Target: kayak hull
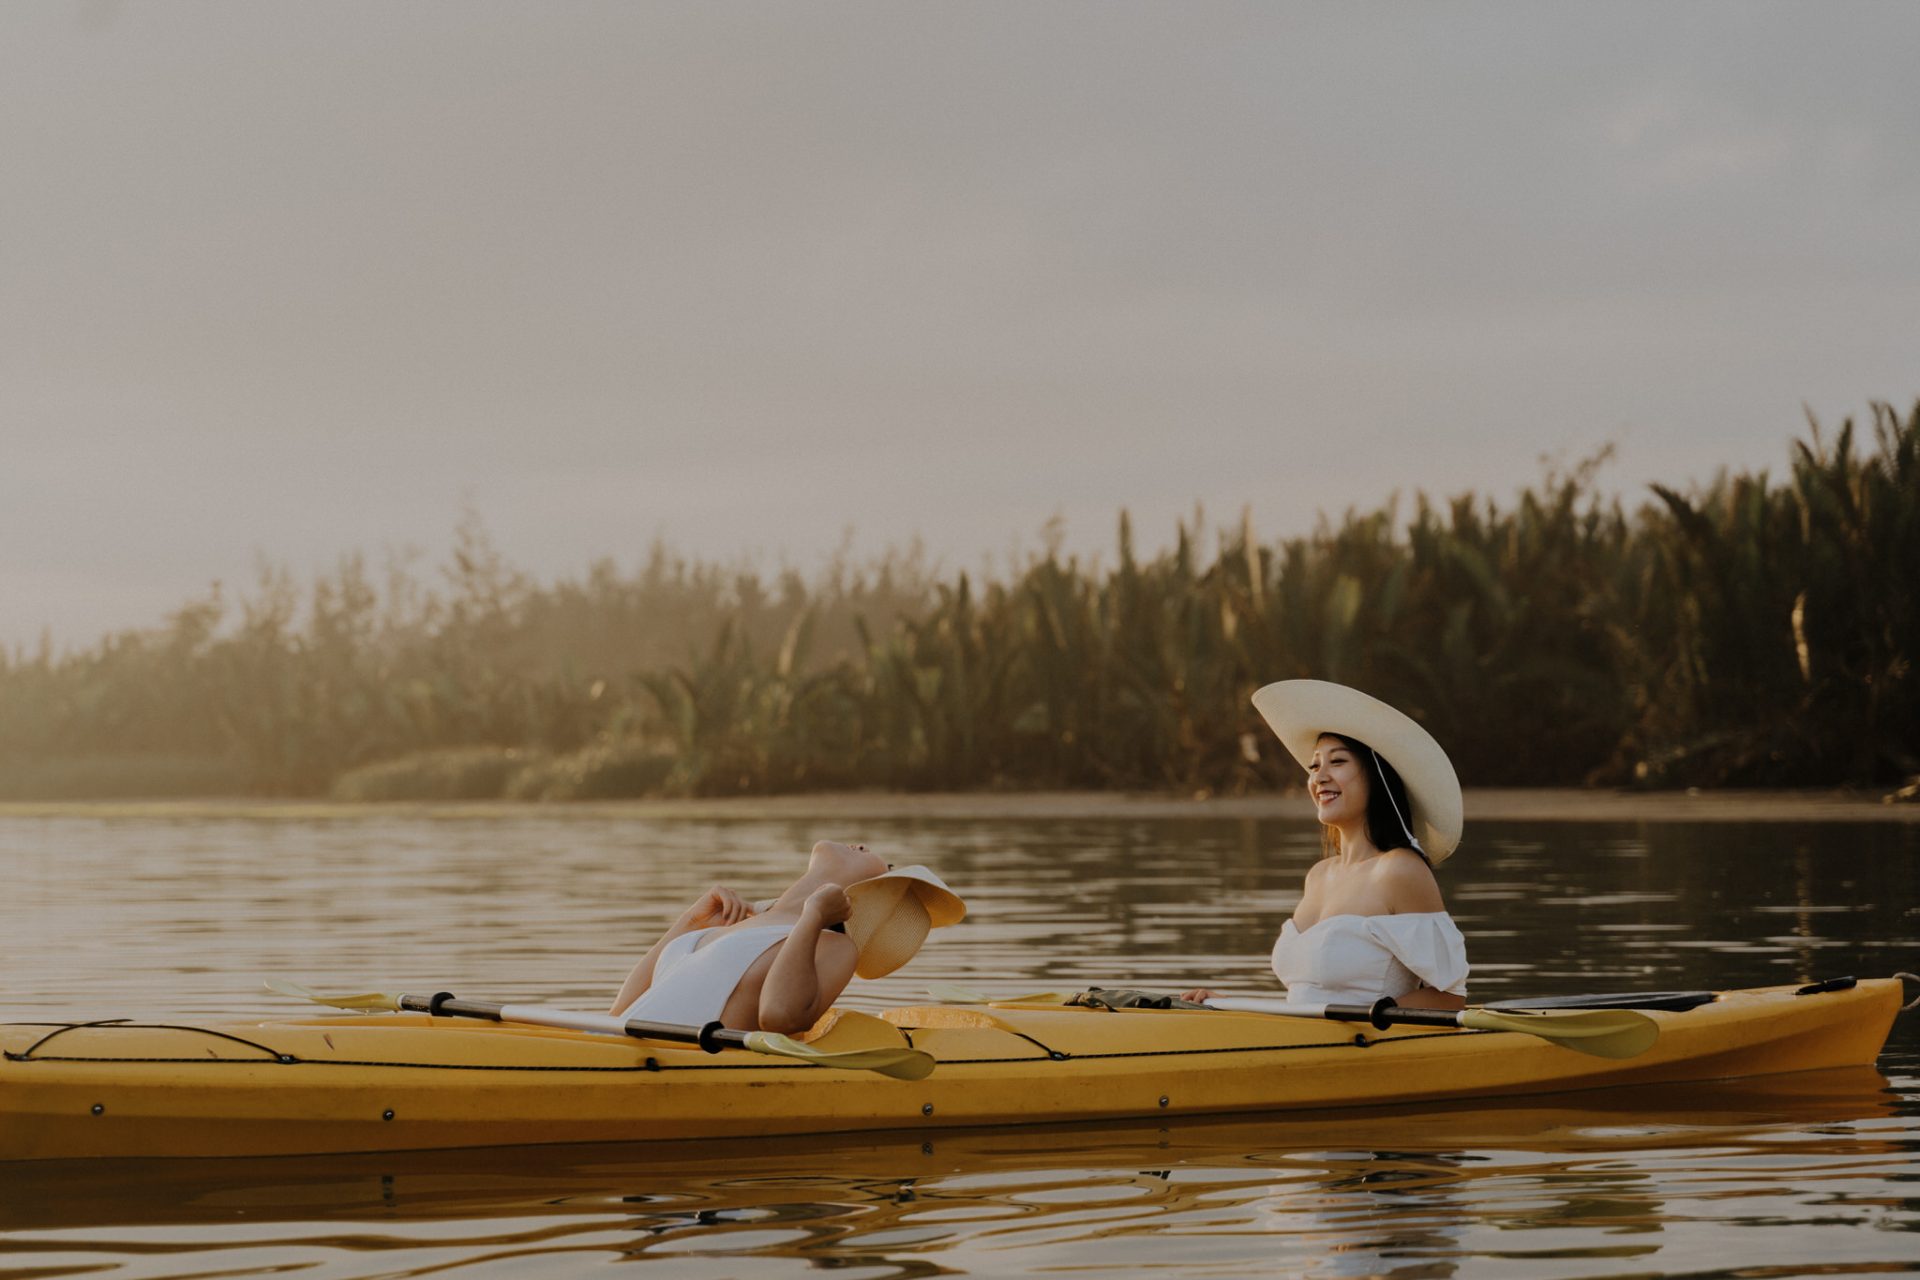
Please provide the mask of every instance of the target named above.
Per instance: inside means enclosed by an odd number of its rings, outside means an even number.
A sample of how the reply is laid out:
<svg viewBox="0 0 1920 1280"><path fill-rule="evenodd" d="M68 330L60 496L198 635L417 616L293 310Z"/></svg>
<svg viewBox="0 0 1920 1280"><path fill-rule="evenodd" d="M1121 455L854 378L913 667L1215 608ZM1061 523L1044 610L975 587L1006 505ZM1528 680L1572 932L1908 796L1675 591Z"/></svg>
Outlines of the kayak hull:
<svg viewBox="0 0 1920 1280"><path fill-rule="evenodd" d="M0 1025L0 1159L254 1156L567 1143L657 1141L1297 1110L1485 1098L1753 1076L1872 1064L1900 1006L1901 984L1891 979L1804 995L1789 987L1727 992L1695 1010L1649 1012L1662 1031L1653 1048L1630 1060L1597 1059L1524 1033L1367 1027L1253 1014L1141 1010L1107 1011L1032 1005L900 1008L881 1018L843 1013L813 1042L823 1052L910 1043L939 1061L931 1077L909 1082L732 1050L716 1054L664 1043L415 1015L337 1016L199 1027Z"/></svg>

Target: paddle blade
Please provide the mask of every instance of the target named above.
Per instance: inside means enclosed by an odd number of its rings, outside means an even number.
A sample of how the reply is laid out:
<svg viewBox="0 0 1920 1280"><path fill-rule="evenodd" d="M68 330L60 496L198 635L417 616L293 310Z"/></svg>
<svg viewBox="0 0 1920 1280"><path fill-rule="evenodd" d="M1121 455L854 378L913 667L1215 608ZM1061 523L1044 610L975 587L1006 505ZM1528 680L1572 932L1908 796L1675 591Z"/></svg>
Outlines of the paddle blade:
<svg viewBox="0 0 1920 1280"><path fill-rule="evenodd" d="M1001 1003L1064 1003L1072 997L1068 994L1057 992L1040 992L1012 995L992 995L969 988L948 983L930 983L926 988L929 995L944 1004L959 1005L983 1005Z"/></svg>
<svg viewBox="0 0 1920 1280"><path fill-rule="evenodd" d="M814 1065L842 1069L867 1070L901 1080L921 1080L931 1074L936 1064L935 1059L926 1052L906 1047L864 1049L838 1052L825 1052L776 1033L758 1031L746 1033L743 1047L755 1052L794 1059Z"/></svg>
<svg viewBox="0 0 1920 1280"><path fill-rule="evenodd" d="M383 993L323 994L287 979L267 979L263 985L267 991L297 999L338 1008L360 1011L391 1011L399 1008L399 996Z"/></svg>
<svg viewBox="0 0 1920 1280"><path fill-rule="evenodd" d="M1627 1010L1499 1012L1483 1009L1468 1009L1459 1013L1459 1026L1481 1030L1515 1032L1541 1037L1588 1055L1616 1059L1632 1058L1650 1049L1659 1037L1659 1025L1646 1015Z"/></svg>

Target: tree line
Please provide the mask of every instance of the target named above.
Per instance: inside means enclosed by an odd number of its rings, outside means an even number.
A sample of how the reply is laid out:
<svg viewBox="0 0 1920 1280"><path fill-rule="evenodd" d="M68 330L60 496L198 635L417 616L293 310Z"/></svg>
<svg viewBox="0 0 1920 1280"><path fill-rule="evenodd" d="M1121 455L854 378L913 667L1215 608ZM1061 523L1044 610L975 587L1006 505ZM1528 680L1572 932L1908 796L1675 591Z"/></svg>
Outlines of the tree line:
<svg viewBox="0 0 1920 1280"><path fill-rule="evenodd" d="M81 651L0 654L0 798L236 794L559 799L823 789L1126 788L1228 793L1287 784L1297 772L1247 703L1259 684L1303 675L1357 685L1401 707L1435 731L1469 785L1878 786L1920 774L1920 683L1912 668L1920 618L1920 413L1874 404L1869 422L1796 440L1784 475L1730 473L1684 491L1657 485L1631 507L1595 486L1604 455L1547 476L1505 504L1475 494L1322 518L1313 533L1263 543L1248 522L1220 530L1183 522L1172 546L1142 554L1123 511L1111 564L1046 548L999 572L941 572L912 550L858 565L843 556L816 577L688 560L657 544L630 572L606 560L579 577L543 585L508 565L472 518L437 572L402 560L377 573L355 555L303 586L273 568L233 599L219 589L184 604L161 627L112 635Z"/></svg>

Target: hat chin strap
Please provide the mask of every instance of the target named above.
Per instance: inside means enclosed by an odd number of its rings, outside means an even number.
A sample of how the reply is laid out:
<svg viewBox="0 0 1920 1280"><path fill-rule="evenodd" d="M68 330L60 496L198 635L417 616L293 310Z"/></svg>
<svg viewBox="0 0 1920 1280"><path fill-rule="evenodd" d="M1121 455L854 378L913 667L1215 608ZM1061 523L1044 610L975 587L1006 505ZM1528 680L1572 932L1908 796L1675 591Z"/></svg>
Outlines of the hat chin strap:
<svg viewBox="0 0 1920 1280"><path fill-rule="evenodd" d="M1412 831L1405 816L1400 810L1392 790L1385 777L1385 770L1376 749L1369 747L1376 765L1376 773L1402 827L1403 832L1407 837L1412 848L1425 857L1426 852Z"/></svg>

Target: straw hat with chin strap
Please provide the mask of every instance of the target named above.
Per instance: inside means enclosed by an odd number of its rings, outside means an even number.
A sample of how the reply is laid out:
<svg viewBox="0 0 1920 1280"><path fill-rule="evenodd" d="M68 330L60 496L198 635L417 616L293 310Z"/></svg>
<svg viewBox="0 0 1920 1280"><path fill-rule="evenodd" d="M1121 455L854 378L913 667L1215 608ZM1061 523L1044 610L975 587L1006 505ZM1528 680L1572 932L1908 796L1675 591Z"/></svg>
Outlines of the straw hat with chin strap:
<svg viewBox="0 0 1920 1280"><path fill-rule="evenodd" d="M1317 680L1290 680L1267 685L1253 694L1252 703L1303 769L1309 765L1319 736L1329 733L1362 741L1392 765L1406 785L1413 813L1402 815L1403 825L1433 865L1438 865L1456 849L1463 830L1463 800L1457 776L1444 750L1424 728L1390 705L1350 687Z"/></svg>
<svg viewBox="0 0 1920 1280"><path fill-rule="evenodd" d="M936 874L924 866L914 865L891 870L882 875L849 885L846 890L852 908L845 927L859 954L855 969L859 977L872 979L889 974L912 958L931 929L955 924L965 916L965 905Z"/></svg>

